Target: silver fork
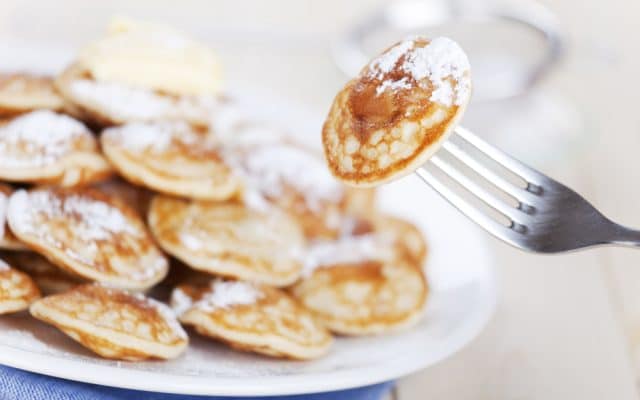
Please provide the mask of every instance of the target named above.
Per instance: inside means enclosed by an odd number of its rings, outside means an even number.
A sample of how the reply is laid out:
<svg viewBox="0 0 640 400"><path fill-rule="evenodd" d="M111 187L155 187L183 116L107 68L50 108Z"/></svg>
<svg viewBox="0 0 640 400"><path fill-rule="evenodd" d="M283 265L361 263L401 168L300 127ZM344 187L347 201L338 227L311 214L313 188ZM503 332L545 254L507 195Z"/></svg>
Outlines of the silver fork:
<svg viewBox="0 0 640 400"><path fill-rule="evenodd" d="M457 127L453 135L430 160L415 172L443 197L468 217L496 237L520 249L541 253L552 253L568 251L598 245L608 244L640 246L640 232L617 224L607 218L576 192L508 155L484 141L465 128ZM445 178L455 183L499 214L494 216L460 194L446 183ZM485 186L471 178L448 159L456 160L485 180ZM493 162L499 168L491 168L487 162ZM509 179L508 175L514 175L519 179Z"/></svg>

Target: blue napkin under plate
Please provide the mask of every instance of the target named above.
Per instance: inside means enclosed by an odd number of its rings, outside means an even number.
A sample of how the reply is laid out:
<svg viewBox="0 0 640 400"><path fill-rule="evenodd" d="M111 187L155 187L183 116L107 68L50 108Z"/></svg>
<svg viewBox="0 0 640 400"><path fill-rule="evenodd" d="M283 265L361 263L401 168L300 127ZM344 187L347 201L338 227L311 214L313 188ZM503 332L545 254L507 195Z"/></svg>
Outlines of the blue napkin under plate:
<svg viewBox="0 0 640 400"><path fill-rule="evenodd" d="M155 400L223 400L240 399L231 397L189 396L120 389L71 381L28 372L5 366L0 366L0 400ZM244 400L256 400L260 399L283 400L379 400L391 390L392 382L380 384L359 388L340 391L314 394L267 397L245 397Z"/></svg>

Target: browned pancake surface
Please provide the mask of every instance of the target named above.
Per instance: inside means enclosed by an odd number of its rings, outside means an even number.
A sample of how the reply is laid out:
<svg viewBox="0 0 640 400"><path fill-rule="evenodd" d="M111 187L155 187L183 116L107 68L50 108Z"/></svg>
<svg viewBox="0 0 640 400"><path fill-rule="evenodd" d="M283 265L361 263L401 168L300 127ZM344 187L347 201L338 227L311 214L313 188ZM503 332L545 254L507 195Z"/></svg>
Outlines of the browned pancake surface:
<svg viewBox="0 0 640 400"><path fill-rule="evenodd" d="M325 154L331 173L347 183L358 186L372 186L407 173L425 161L435 150L434 146L449 133L462 114L468 99L469 85L468 70L458 77L456 68L468 68L468 62L461 49L441 38L434 40L436 44L446 43L427 53L431 43L429 39L415 38L396 44L366 66L357 77L347 83L335 98L323 128L322 136ZM449 61L461 63L450 66L455 75L436 82L419 68L443 67L438 62L445 63ZM442 46L452 46L453 56L439 53Z"/></svg>

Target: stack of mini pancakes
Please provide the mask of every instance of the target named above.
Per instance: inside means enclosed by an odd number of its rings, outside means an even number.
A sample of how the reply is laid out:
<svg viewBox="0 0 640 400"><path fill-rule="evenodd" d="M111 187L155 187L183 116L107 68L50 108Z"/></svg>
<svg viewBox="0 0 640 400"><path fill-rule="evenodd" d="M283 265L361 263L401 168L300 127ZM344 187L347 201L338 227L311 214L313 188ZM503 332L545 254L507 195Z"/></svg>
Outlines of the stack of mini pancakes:
<svg viewBox="0 0 640 400"><path fill-rule="evenodd" d="M312 359L327 353L335 335L364 335L388 333L415 324L422 315L428 290L423 268L428 251L423 236L411 223L377 211L374 190L345 187L331 176L323 159L276 128L260 122L219 94L185 94L111 77L107 79L80 59L55 78L17 74L0 76L0 182L0 282L0 314L29 310L32 316L54 326L101 357L128 360L177 358L188 346L188 337L182 326L237 349L283 358Z"/></svg>

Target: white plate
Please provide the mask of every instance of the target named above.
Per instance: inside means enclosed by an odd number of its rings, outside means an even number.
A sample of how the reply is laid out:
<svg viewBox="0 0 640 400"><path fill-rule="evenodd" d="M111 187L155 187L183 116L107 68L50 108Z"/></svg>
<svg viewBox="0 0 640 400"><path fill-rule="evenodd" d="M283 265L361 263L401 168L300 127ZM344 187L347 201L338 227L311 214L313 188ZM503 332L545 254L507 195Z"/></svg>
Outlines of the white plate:
<svg viewBox="0 0 640 400"><path fill-rule="evenodd" d="M487 323L496 303L496 283L489 256L481 232L415 177L408 177L382 188L380 195L381 206L390 212L408 218L422 228L427 236L430 250L427 269L431 290L424 318L420 324L406 332L387 336L338 339L328 356L313 362L282 361L234 351L224 346L193 335L191 345L185 354L176 360L161 362L117 362L98 358L55 329L32 319L25 314L0 317L0 363L33 372L79 381L123 388L183 394L254 396L294 394L329 391L363 386L397 378L434 364L451 355L473 339ZM261 113L275 120L283 118L299 132L318 132L321 118L286 102L267 96L244 96L249 105L261 104ZM21 65L35 65L15 52L11 59L5 56L17 47L0 44L0 54L14 65L0 64L0 68ZM22 53L43 54L32 48L29 52L20 46Z"/></svg>

